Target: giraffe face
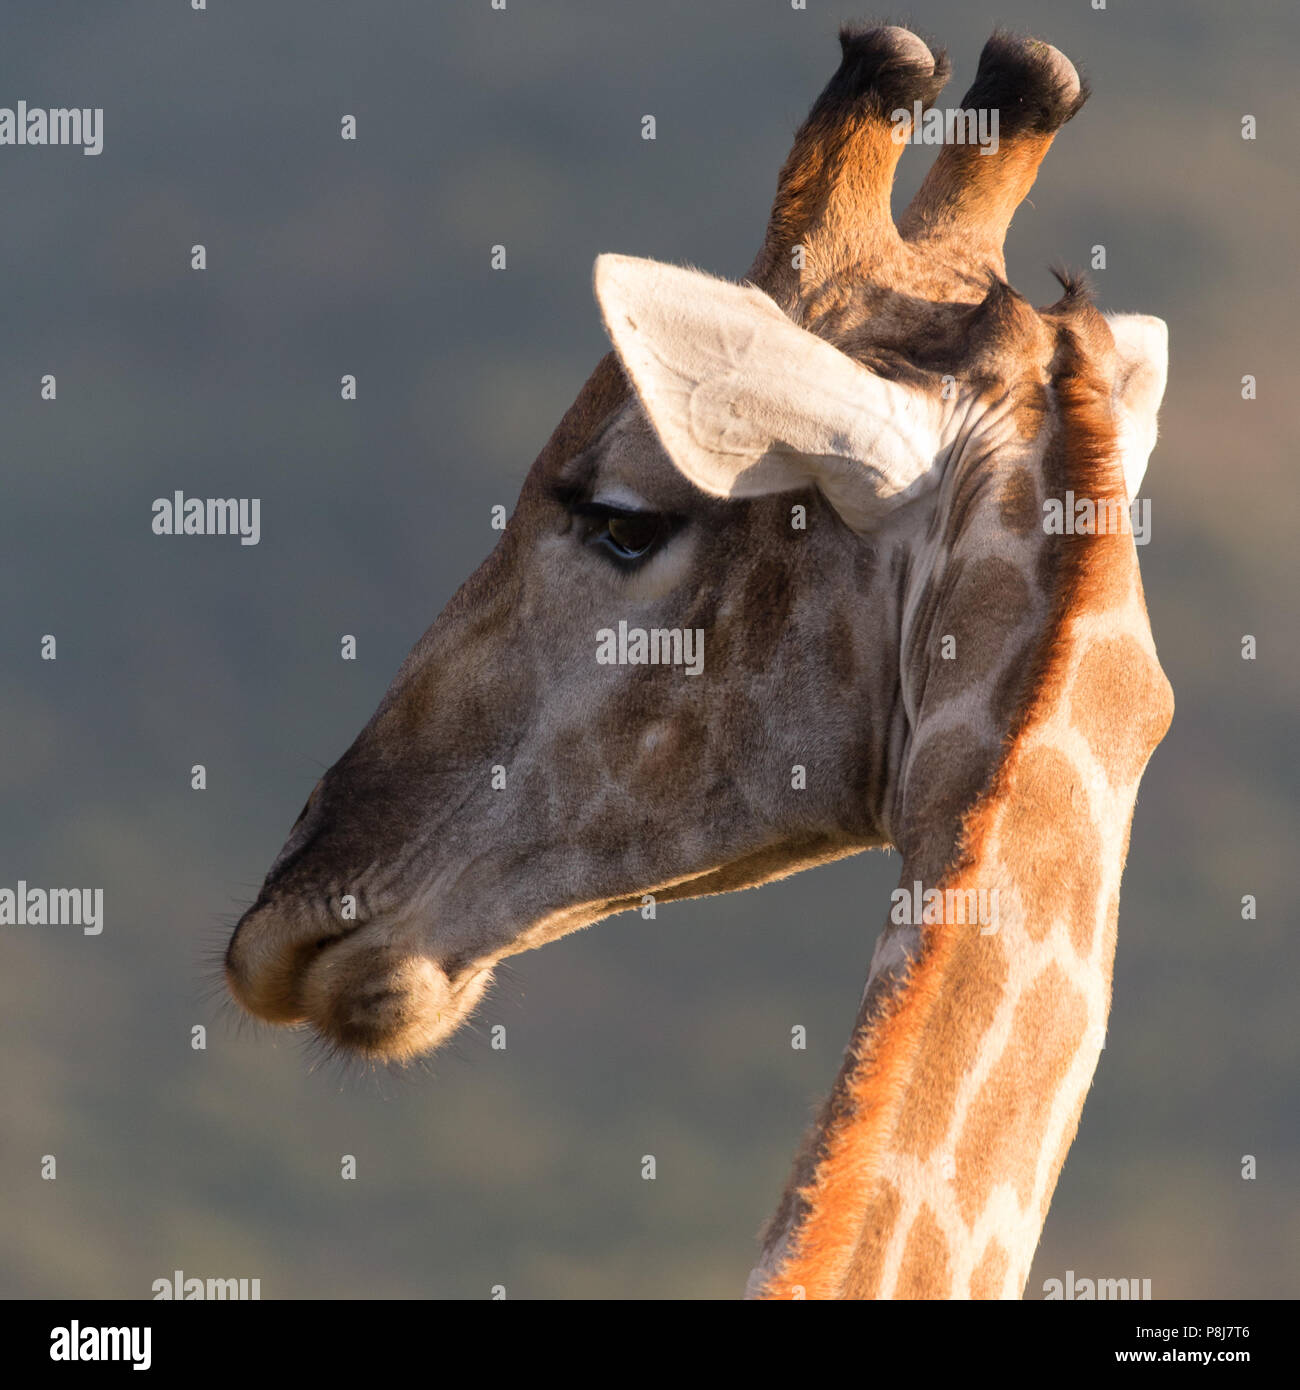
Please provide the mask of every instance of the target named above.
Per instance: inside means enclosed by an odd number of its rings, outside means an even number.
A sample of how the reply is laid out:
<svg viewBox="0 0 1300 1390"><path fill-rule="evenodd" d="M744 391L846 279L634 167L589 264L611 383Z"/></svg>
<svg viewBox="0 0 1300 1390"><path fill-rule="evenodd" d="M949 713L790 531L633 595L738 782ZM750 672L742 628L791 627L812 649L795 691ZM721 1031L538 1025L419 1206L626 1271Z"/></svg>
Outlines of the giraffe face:
<svg viewBox="0 0 1300 1390"><path fill-rule="evenodd" d="M982 305L956 313L946 333L964 367L964 387L946 402L938 368L906 384L890 381L790 320L765 296L688 270L606 257L597 266L597 294L634 394L615 370L577 437L555 440L534 467L500 546L415 647L368 727L320 782L226 954L230 988L250 1012L276 1022L308 1022L328 1041L374 1058L402 1060L437 1045L474 1010L498 961L623 909L754 884L898 838L890 819L924 664L900 656L926 607L936 543L963 519L940 485L976 460L990 479L1042 451L1046 434L1038 401L1057 341L1051 324L1022 302L994 306L998 339L1017 316L1020 350L992 376L983 361ZM1134 368L1116 378L1150 394L1152 372Z"/></svg>
<svg viewBox="0 0 1300 1390"><path fill-rule="evenodd" d="M1070 299L1038 314L1000 280L1001 254L973 236L933 251L949 213L945 181L1027 184L1045 143L1035 127L938 179L914 243L871 223L889 203L847 217L836 179L857 192L888 175L900 150L883 121L862 123L862 98L835 80L795 144L751 287L672 267L607 255L597 262L595 290L613 346L533 467L502 541L411 652L371 721L318 785L226 951L230 991L250 1013L276 1023L306 1023L333 1045L377 1059L404 1060L439 1044L474 1010L498 961L616 912L758 883L909 834L903 786L938 629L925 624L948 605L941 564L971 520L967 502L1028 475L1032 503L1054 435L1050 395L1060 360L1084 355L1112 388L1126 475L1140 479L1164 382L1162 324L1112 319ZM881 82L879 108L902 105L889 83L928 82L914 36L882 29L866 64L846 48L845 83ZM1075 101L1048 50L1043 111L1059 122ZM1015 204L985 191L951 201L997 220ZM797 240L810 267L791 283L787 254ZM842 248L844 229L876 238ZM935 816L913 815L918 835Z"/></svg>
<svg viewBox="0 0 1300 1390"><path fill-rule="evenodd" d="M552 451L536 464L499 546L415 647L365 731L320 781L226 954L229 986L248 1011L276 1023L309 1023L325 1040L376 1059L402 1060L438 1044L475 1008L498 960L621 910L754 884L888 840L882 821L896 670L894 598L871 550L812 485L746 500L710 497L671 462L639 402L622 391L579 449Z"/></svg>

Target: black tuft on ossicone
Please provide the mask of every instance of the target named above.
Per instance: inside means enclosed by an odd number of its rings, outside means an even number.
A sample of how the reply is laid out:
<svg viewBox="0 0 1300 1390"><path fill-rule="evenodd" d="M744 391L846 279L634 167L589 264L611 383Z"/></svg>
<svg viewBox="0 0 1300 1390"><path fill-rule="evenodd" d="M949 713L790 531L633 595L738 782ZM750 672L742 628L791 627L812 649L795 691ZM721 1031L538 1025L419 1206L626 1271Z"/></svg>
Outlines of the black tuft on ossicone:
<svg viewBox="0 0 1300 1390"><path fill-rule="evenodd" d="M1065 57L1044 42L999 30L988 40L980 56L976 78L963 99L963 108L999 110L999 137L1052 134L1075 115L1087 100L1089 89Z"/></svg>
<svg viewBox="0 0 1300 1390"><path fill-rule="evenodd" d="M918 99L924 108L931 105L950 76L950 64L944 49L932 49L918 36L903 28L884 26L864 30L846 25L839 32L842 61L813 108L813 116L826 116L851 110L869 111L888 120L896 109L910 109Z"/></svg>

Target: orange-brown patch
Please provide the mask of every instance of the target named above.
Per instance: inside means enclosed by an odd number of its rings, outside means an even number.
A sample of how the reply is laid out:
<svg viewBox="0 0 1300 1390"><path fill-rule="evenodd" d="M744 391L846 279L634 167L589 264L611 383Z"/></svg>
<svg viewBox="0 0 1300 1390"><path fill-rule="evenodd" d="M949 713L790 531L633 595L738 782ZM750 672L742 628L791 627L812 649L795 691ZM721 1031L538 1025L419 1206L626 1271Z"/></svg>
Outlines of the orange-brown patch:
<svg viewBox="0 0 1300 1390"><path fill-rule="evenodd" d="M1052 964L1032 983L1016 1006L1007 1047L983 1084L968 1113L955 1154L957 1201L963 1218L971 1225L985 1205L995 1184L1012 1179L1022 1208L1030 1202L1039 1155L1056 1093L1080 1046L1088 1018L1087 1003L1059 966Z"/></svg>
<svg viewBox="0 0 1300 1390"><path fill-rule="evenodd" d="M1058 917L1064 920L1077 950L1086 955L1095 929L1096 880L1102 844L1092 822L1085 786L1075 765L1054 748L1038 747L1016 761L999 829L1002 845L1026 847L1016 860L1016 880L1025 909L1025 930L1033 940L1043 940Z"/></svg>
<svg viewBox="0 0 1300 1390"><path fill-rule="evenodd" d="M992 1238L987 1245L978 1264L971 1275L971 1298L984 1300L1000 1298L1009 1264L1009 1256L996 1238Z"/></svg>
<svg viewBox="0 0 1300 1390"><path fill-rule="evenodd" d="M841 1297L858 1300L873 1299L879 1296L884 1257L895 1228L901 1208L901 1198L896 1188L886 1182L865 1212L861 1232L851 1258Z"/></svg>
<svg viewBox="0 0 1300 1390"><path fill-rule="evenodd" d="M966 1069L992 1024L1009 976L1009 961L996 936L980 936L975 928L947 927L962 936L954 946L954 971L950 987L937 1001L927 1029L927 1040L898 1117L897 1144L903 1153L926 1159L948 1131L957 1092L964 1079Z"/></svg>
<svg viewBox="0 0 1300 1390"><path fill-rule="evenodd" d="M1138 780L1151 754L1167 730L1172 714L1172 697L1167 679L1139 642L1131 636L1123 635L1095 642L1081 657L1070 698L1071 723L1082 733L1113 786L1123 786Z"/></svg>
<svg viewBox="0 0 1300 1390"><path fill-rule="evenodd" d="M908 1234L897 1281L893 1295L897 1299L940 1299L952 1296L952 1281L948 1243L930 1208L922 1205Z"/></svg>

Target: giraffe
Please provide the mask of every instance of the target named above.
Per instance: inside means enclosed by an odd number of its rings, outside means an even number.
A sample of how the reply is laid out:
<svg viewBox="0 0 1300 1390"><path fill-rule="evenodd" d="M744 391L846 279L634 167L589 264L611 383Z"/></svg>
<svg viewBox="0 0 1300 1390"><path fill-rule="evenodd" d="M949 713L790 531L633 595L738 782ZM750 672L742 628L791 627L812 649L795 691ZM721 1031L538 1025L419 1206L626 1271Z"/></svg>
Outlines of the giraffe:
<svg viewBox="0 0 1300 1390"><path fill-rule="evenodd" d="M903 27L841 31L841 64L794 138L761 248L743 284L652 261L602 254L593 281L611 346L535 461L499 544L412 650L368 725L317 785L226 950L226 980L237 1002L264 1021L308 1027L344 1052L399 1064L440 1044L476 1009L500 960L642 903L735 891L870 848L897 847L903 868L839 1073L800 1151L745 1292L759 1298L1019 1297L1105 1039L1122 871L1139 777L1172 718L1172 692L1155 655L1127 513L1153 449L1167 366L1167 332L1158 318L1098 312L1084 283L1063 273L1061 299L1037 311L1006 282L1003 237L1055 135L1088 95L1071 62L1048 44L999 32L986 44L962 108L998 111L997 150L945 144L897 225L889 201L908 111L931 106L950 74L946 56ZM660 634L662 661L599 657L614 629ZM674 660L666 634L700 634L704 659L695 673ZM965 920L980 892L999 904L994 923Z"/></svg>

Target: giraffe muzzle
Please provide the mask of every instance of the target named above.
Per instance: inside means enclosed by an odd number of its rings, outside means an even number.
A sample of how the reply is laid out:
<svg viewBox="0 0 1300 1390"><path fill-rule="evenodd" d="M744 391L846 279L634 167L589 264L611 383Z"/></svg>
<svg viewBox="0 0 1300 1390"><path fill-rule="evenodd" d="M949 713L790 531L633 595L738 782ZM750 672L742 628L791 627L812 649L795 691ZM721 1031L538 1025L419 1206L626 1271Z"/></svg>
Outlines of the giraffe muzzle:
<svg viewBox="0 0 1300 1390"><path fill-rule="evenodd" d="M305 1024L330 1045L373 1061L403 1062L435 1048L460 1027L478 1003L491 980L491 968L472 964L450 971L434 958L398 943L395 930L380 923L366 923L346 933L295 939L283 907L269 906L248 913L236 931L226 955L225 972L230 993L245 1011L265 1022L288 1026Z"/></svg>

